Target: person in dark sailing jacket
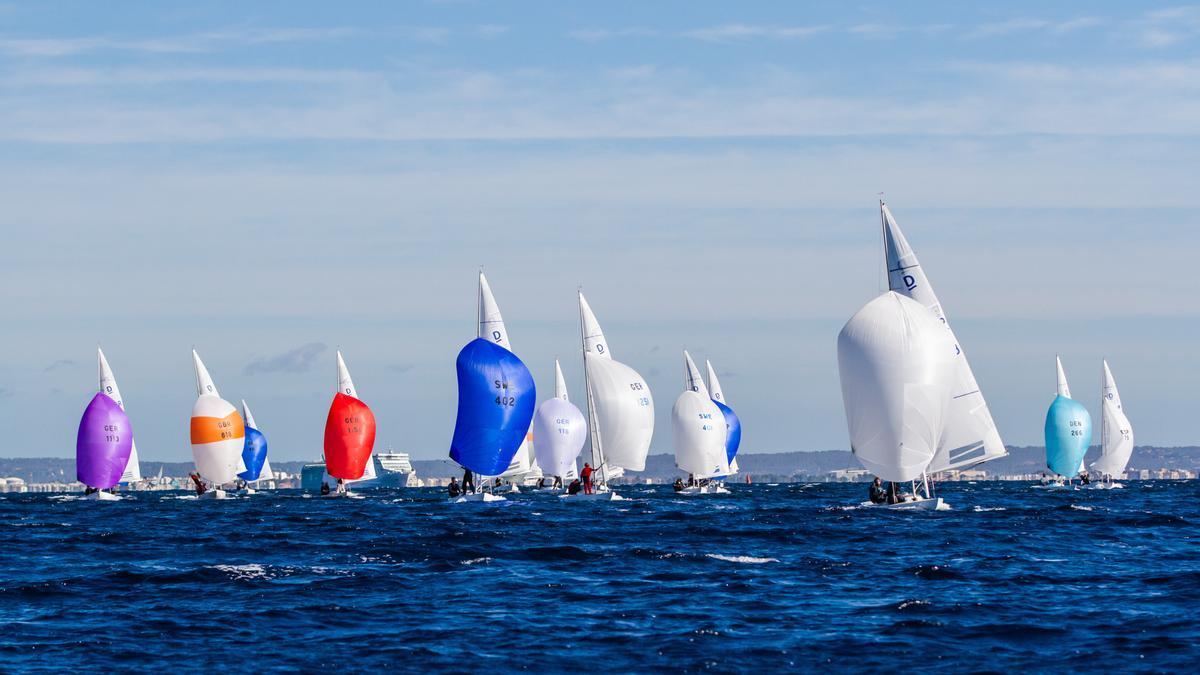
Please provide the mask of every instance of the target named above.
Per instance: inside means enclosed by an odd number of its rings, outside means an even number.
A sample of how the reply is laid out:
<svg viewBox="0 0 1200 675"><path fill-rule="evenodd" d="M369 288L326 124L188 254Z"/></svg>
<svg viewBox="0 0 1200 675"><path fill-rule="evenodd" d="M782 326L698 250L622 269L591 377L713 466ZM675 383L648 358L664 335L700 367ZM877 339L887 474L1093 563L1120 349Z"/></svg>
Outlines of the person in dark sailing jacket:
<svg viewBox="0 0 1200 675"><path fill-rule="evenodd" d="M883 486L880 478L876 477L871 485L869 492L869 498L872 504L882 504L886 503L888 498L886 491Z"/></svg>
<svg viewBox="0 0 1200 675"><path fill-rule="evenodd" d="M454 498L460 496L461 492L460 487L457 481L454 477L451 477L450 482L448 486L448 493L450 498Z"/></svg>
<svg viewBox="0 0 1200 675"><path fill-rule="evenodd" d="M471 494L475 492L475 486L473 478L473 472L469 469L464 469L464 473L462 481L462 491L466 494Z"/></svg>

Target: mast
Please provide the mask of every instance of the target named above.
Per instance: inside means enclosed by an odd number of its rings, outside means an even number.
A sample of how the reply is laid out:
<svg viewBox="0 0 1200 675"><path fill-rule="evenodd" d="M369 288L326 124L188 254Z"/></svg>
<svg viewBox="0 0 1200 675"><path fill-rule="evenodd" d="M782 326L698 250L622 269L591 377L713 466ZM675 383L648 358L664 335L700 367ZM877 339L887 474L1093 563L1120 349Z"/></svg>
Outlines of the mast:
<svg viewBox="0 0 1200 675"><path fill-rule="evenodd" d="M583 298L581 287L577 292L579 308L581 335L581 349L583 360L586 398L587 398L589 433L589 442L593 467L599 469L601 473L601 480L603 484L607 484L607 471L603 459L602 448L600 442L598 425L595 415L593 396L588 373L587 354L587 337L583 311Z"/></svg>

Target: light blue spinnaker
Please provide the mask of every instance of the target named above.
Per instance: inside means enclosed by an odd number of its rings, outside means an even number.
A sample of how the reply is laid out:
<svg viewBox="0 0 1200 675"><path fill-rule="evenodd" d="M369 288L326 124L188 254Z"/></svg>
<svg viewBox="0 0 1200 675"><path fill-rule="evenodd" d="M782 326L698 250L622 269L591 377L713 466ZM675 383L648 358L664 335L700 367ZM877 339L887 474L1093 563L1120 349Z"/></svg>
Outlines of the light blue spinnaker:
<svg viewBox="0 0 1200 675"><path fill-rule="evenodd" d="M1083 460L1092 438L1091 418L1085 407L1080 403L1070 398L1069 386L1060 360L1056 359L1058 382L1057 394L1048 411L1044 429L1048 468L1056 474L1072 478L1079 474L1082 468Z"/></svg>

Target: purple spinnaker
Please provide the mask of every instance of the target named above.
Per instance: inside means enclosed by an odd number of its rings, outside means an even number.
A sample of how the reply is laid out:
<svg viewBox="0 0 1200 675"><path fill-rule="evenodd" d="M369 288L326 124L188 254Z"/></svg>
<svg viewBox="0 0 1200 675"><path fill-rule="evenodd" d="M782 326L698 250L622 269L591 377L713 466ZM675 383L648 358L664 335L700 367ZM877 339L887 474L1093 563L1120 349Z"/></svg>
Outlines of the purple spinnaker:
<svg viewBox="0 0 1200 675"><path fill-rule="evenodd" d="M84 412L77 435L77 479L88 486L101 489L111 488L119 482L131 455L133 437L130 422L124 410L105 393L99 391L91 401Z"/></svg>

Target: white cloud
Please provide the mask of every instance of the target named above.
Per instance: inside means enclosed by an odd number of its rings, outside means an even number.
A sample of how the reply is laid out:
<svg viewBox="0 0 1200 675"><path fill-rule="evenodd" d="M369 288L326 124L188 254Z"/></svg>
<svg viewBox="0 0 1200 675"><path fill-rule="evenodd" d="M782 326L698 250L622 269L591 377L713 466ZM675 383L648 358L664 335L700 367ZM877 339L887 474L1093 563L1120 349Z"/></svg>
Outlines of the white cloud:
<svg viewBox="0 0 1200 675"><path fill-rule="evenodd" d="M1129 32L1134 38L1135 42L1145 47L1159 49L1170 47L1200 37L1200 7L1190 6L1181 6L1149 11L1133 22Z"/></svg>

